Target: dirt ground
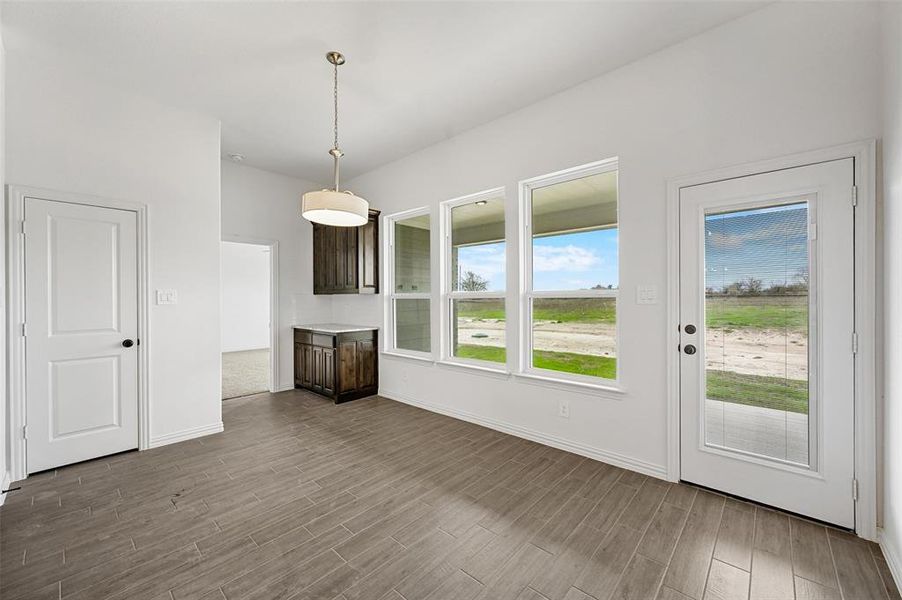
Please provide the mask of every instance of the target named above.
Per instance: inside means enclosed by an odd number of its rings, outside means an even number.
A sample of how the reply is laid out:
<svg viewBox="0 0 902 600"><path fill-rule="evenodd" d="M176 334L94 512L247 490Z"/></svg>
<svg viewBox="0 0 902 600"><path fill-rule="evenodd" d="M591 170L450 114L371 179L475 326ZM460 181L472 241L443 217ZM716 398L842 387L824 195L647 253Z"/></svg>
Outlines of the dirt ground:
<svg viewBox="0 0 902 600"><path fill-rule="evenodd" d="M709 329L707 333L707 351L706 364L709 369L727 370L738 373L804 380L808 375L808 349L807 336L801 333L790 333L774 330L741 329L731 330ZM546 322L536 322L534 337L535 349L602 356L614 356L616 347L615 340L615 326L610 324L566 323ZM460 320L459 343L486 346L504 346L505 321L496 320ZM473 334L483 334L488 337L473 337Z"/></svg>
<svg viewBox="0 0 902 600"><path fill-rule="evenodd" d="M729 330L709 329L706 334L707 342L707 367L711 368L745 374L784 377L789 379L804 380L808 378L808 340L806 334L769 330L745 329Z"/></svg>

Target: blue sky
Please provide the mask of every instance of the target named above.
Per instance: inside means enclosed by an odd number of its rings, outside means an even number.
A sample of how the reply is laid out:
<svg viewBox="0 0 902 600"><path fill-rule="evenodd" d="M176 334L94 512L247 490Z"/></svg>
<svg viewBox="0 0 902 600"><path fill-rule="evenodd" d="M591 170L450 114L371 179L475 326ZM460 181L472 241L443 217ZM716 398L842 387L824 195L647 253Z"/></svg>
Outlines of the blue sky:
<svg viewBox="0 0 902 600"><path fill-rule="evenodd" d="M808 272L808 216L807 205L803 203L784 206L707 216L705 221L706 287L718 289L735 282L751 277L762 280L764 289L776 284L790 284L799 282L799 273Z"/></svg>
<svg viewBox="0 0 902 600"><path fill-rule="evenodd" d="M597 284L618 286L618 233L616 229L610 229L537 238L533 240L534 290L562 290L587 289ZM476 246L461 247L458 251L458 261L461 273L469 270L490 281L490 291L504 290L504 242Z"/></svg>

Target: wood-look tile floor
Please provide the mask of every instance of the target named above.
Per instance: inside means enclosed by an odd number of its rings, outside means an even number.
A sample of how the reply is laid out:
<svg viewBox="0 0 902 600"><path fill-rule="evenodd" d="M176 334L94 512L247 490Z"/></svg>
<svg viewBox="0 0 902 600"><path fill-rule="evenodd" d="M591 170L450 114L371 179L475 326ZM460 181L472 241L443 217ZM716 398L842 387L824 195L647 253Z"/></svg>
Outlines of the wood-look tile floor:
<svg viewBox="0 0 902 600"><path fill-rule="evenodd" d="M0 596L5 599L200 599L485 600L730 599L899 599L880 549L848 534L683 485L672 484L378 397L337 405L306 392L292 391L224 403L225 433L140 453L127 453L28 478L0 510Z"/></svg>

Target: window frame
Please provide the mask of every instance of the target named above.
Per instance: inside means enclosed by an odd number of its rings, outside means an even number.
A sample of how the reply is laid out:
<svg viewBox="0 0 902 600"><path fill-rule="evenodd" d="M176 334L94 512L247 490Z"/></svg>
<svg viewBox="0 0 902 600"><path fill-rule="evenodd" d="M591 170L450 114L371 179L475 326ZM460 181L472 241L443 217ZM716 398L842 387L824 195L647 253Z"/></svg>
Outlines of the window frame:
<svg viewBox="0 0 902 600"><path fill-rule="evenodd" d="M382 229L388 233L384 236L385 248L384 254L387 258L385 271L384 322L388 325L382 337L383 343L382 353L406 357L433 362L435 346L433 320L434 316L433 295L434 276L433 272L433 229L434 219L431 209L425 206L382 216ZM429 238L430 292L397 292L395 288L395 226L398 222L426 215L430 221ZM425 352L397 347L396 335L397 323L396 301L400 300L429 300L429 310L430 351Z"/></svg>
<svg viewBox="0 0 902 600"><path fill-rule="evenodd" d="M441 348L441 361L450 364L476 368L501 373L509 373L508 366L510 359L510 341L507 332L508 297L509 279L507 271L508 247L507 222L508 218L506 188L502 186L447 200L440 202L440 229L441 243L440 262ZM501 291L470 292L452 290L452 210L457 207L483 200L491 200L500 198L504 204L505 282L505 289ZM501 300L505 307L505 362L501 363L478 359L455 357L453 350L453 301L458 300L474 300L477 299L490 299Z"/></svg>
<svg viewBox="0 0 902 600"><path fill-rule="evenodd" d="M617 183L617 215L618 243L617 248L618 288L611 290L561 290L533 291L532 192L537 189L586 177L619 170L619 157L609 158L520 181L518 206L520 239L519 306L520 321L519 336L519 370L517 374L525 377L559 383L571 383L594 388L622 392L622 359L620 297L621 279L620 196L619 173ZM615 298L615 379L610 379L589 375L576 374L535 367L533 363L533 300L542 298L555 299L582 298Z"/></svg>

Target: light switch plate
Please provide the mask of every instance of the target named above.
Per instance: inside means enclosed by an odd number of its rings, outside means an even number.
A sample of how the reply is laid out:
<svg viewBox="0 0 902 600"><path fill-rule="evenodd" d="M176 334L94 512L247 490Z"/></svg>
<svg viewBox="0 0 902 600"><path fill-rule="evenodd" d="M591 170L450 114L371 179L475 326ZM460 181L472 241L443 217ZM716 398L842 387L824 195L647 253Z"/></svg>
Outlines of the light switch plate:
<svg viewBox="0 0 902 600"><path fill-rule="evenodd" d="M657 286L653 285L639 285L637 288L636 304L643 305L652 305L657 304Z"/></svg>
<svg viewBox="0 0 902 600"><path fill-rule="evenodd" d="M163 290L159 289L156 292L156 305L174 305L178 303L178 295L176 290L170 289Z"/></svg>

